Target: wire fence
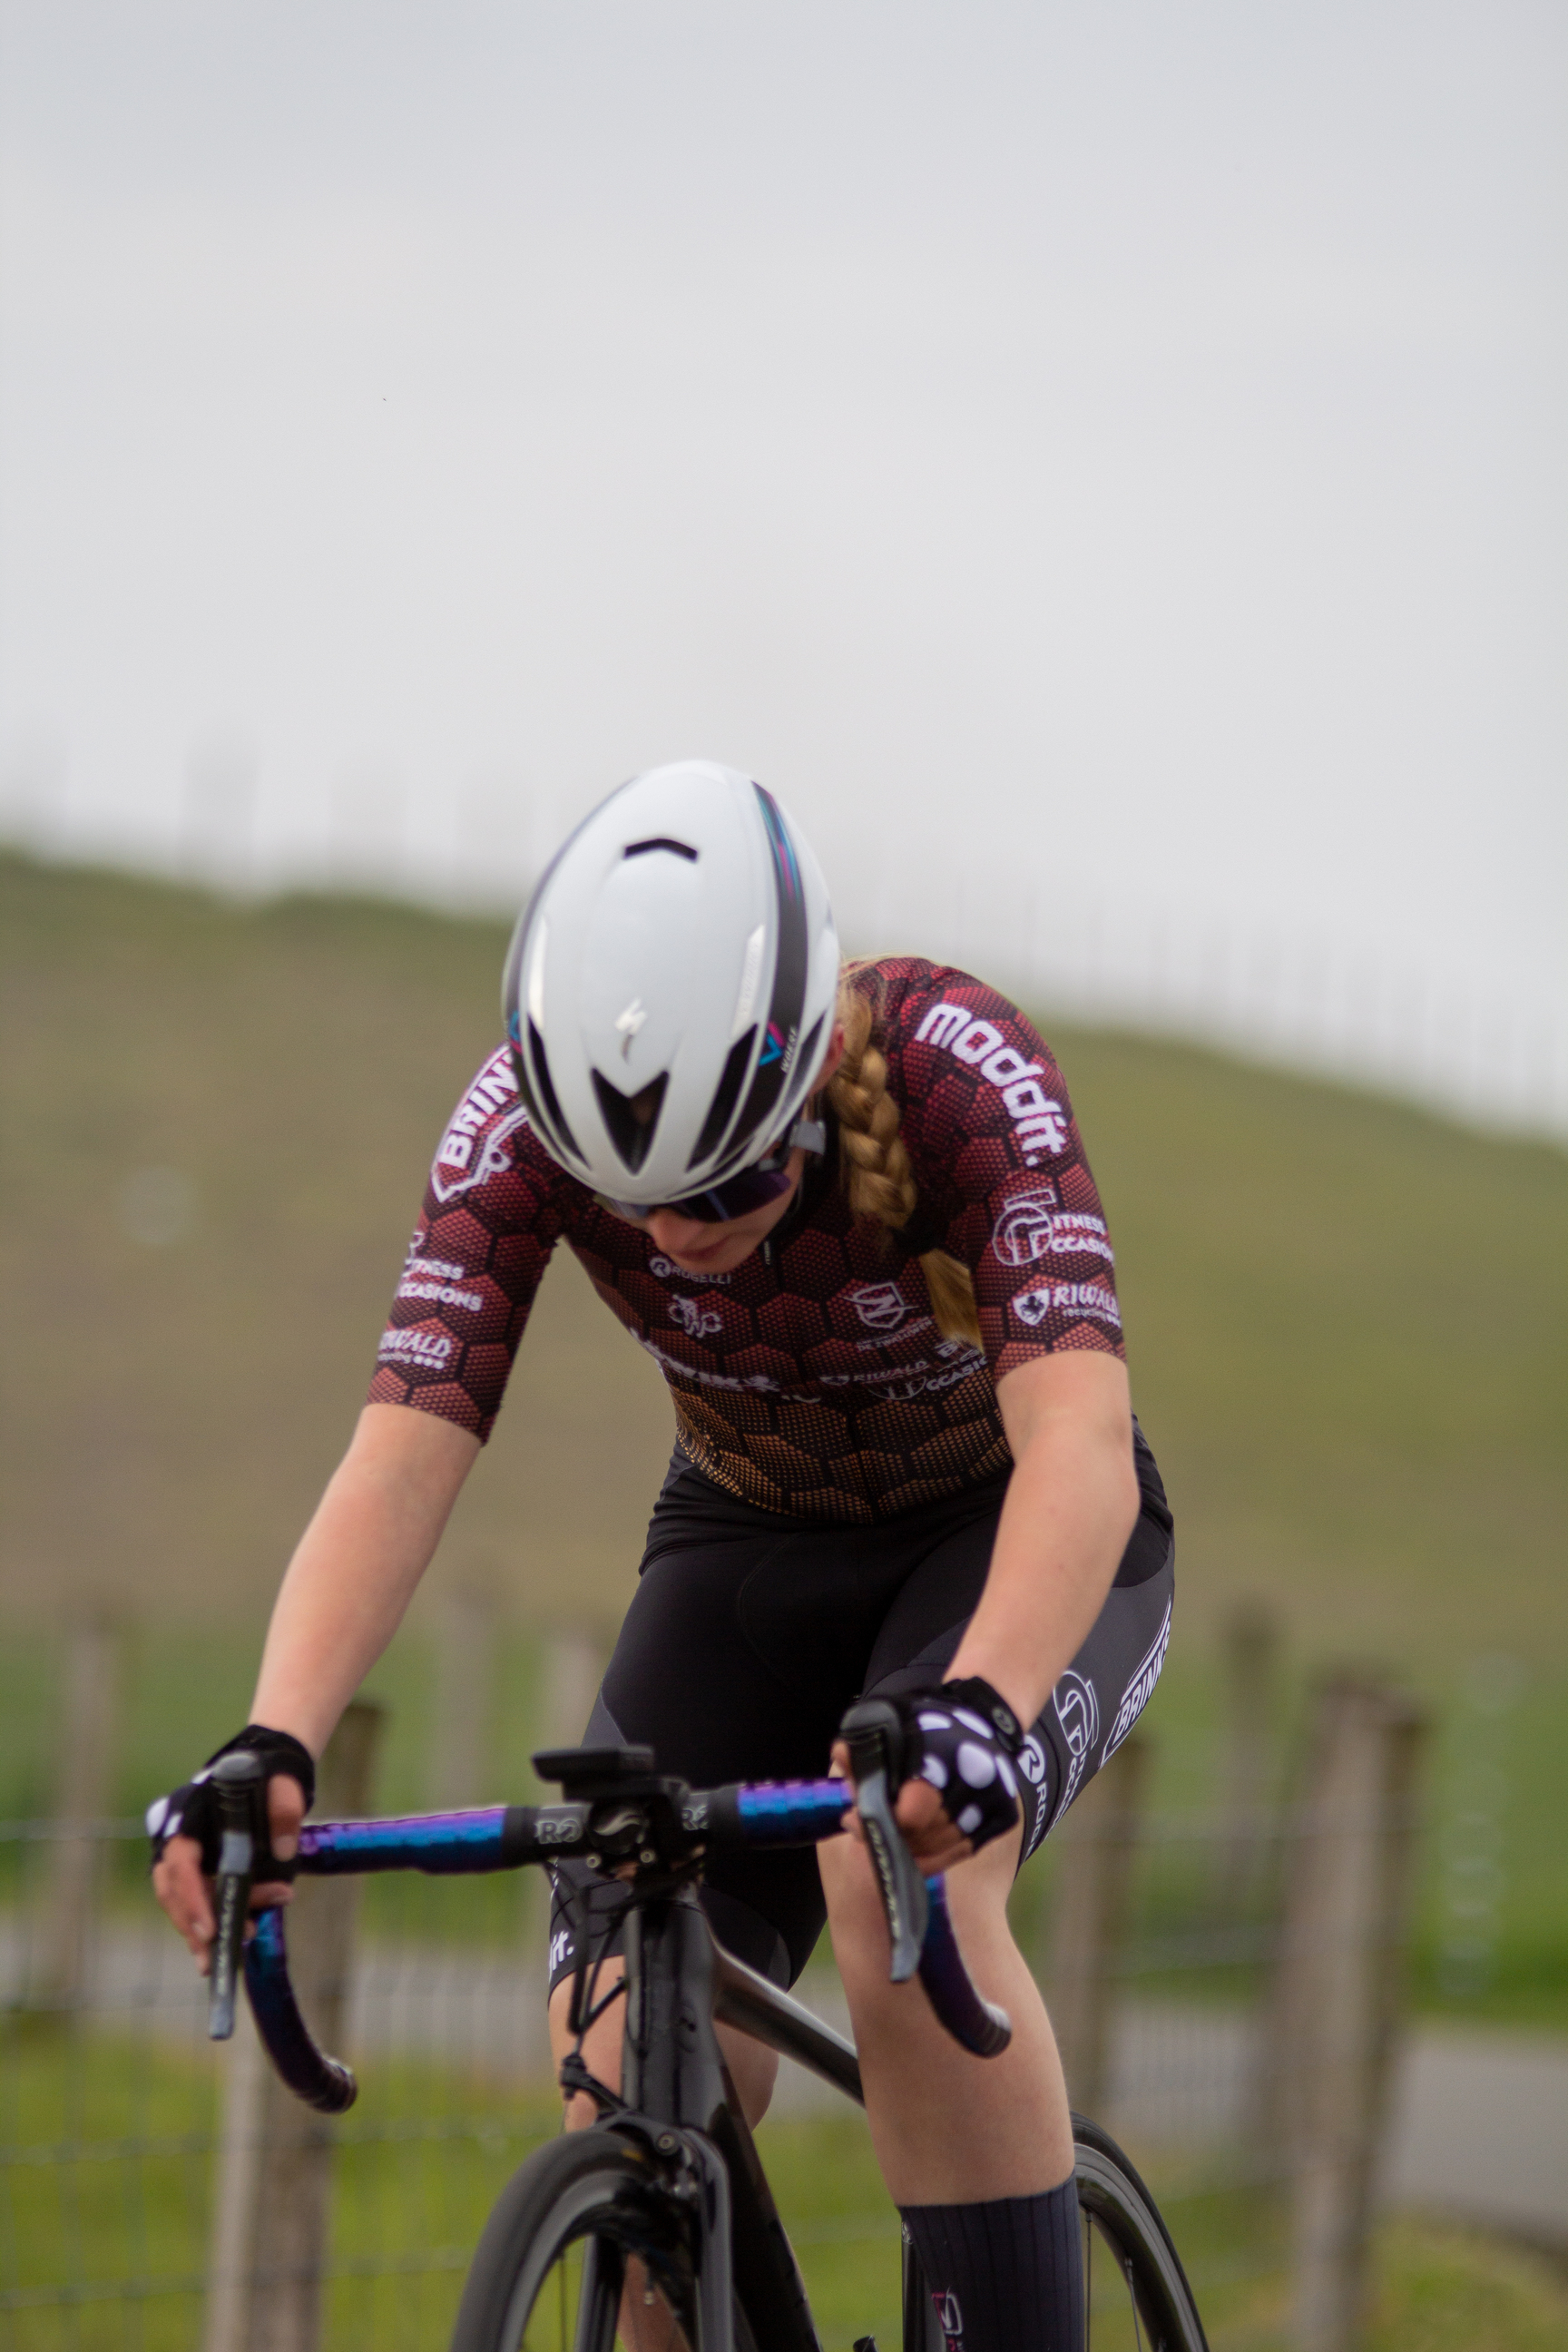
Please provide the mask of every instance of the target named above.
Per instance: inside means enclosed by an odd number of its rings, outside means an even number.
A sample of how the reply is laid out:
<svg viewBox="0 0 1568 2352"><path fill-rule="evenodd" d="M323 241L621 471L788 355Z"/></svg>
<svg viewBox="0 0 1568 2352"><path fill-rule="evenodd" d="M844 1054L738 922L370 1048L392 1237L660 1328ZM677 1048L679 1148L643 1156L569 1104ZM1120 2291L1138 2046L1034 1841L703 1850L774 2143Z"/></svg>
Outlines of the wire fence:
<svg viewBox="0 0 1568 2352"><path fill-rule="evenodd" d="M1250 906L1171 898L1159 881L1079 877L1071 894L1041 890L1039 857L1020 855L1015 875L998 871L984 829L940 861L879 835L874 857L858 855L855 833L820 845L845 877L839 916L857 952L920 952L974 969L1058 1019L1123 1025L1206 1042L1274 1064L1391 1092L1473 1121L1528 1134L1568 1136L1568 1003L1562 961L1535 953L1533 940L1505 942L1390 935L1384 909L1303 906L1297 898ZM57 764L13 757L0 766L0 845L57 864L96 863L186 881L249 900L296 888L365 892L455 911L511 914L574 820L571 810L510 779L432 802L440 821L424 824L386 778L350 780L316 807L319 832L271 836L254 762L236 746L195 751L184 789L158 823L144 810L131 829L73 798Z"/></svg>
<svg viewBox="0 0 1568 2352"><path fill-rule="evenodd" d="M462 2275L489 2205L515 2165L559 2125L543 2032L544 1889L536 1874L467 1884L390 1876L365 1883L344 1988L342 2037L363 2085L357 2107L331 2126L283 2098L262 2118L264 2062L247 2024L221 2050L206 2041L205 1991L146 1892L138 1822L0 1823L0 2346L7 2352L431 2352L447 2341ZM1367 2092L1392 2028L1385 1948L1401 1934L1398 1906L1345 1907L1358 1846L1382 1868L1409 1827L1395 1803L1367 1811L1366 1757L1311 1815L1142 1817L1136 1746L1101 1774L1068 1817L1041 1885L1022 1880L1018 1933L1047 1990L1075 2101L1124 2137L1165 2200L1218 2346L1280 2344L1302 2264L1285 2192L1314 2130L1361 2137L1371 2165L1381 2112ZM861 2120L823 2086L786 2065L763 2146L814 2294L896 2336L897 2220L879 2188ZM254 2242L236 2271L234 2185L258 2147L266 2168ZM313 2237L283 2219L300 2163L317 2166ZM801 1990L820 2014L846 2022L836 1977L814 1967ZM1337 2088L1325 2116L1302 2110L1313 2075ZM1318 1853L1340 1856L1338 1874L1312 1869Z"/></svg>
<svg viewBox="0 0 1568 2352"><path fill-rule="evenodd" d="M254 2051L247 2021L227 2049L206 2041L205 1995L184 1948L143 1897L127 1899L122 1865L145 1854L142 1824L116 1821L62 1832L49 1822L0 1823L0 2344L8 2347L194 2347L208 2341L217 2180L232 2083ZM363 2099L333 2131L324 2339L332 2346L420 2347L444 2343L457 2287L489 2204L511 2169L557 2123L542 2055L539 1943L521 1886L455 1938L441 1888L413 1880L383 1882L354 1958L347 2042L364 2074ZM80 1974L61 1978L55 1926L62 1846L90 1853L105 1895Z"/></svg>

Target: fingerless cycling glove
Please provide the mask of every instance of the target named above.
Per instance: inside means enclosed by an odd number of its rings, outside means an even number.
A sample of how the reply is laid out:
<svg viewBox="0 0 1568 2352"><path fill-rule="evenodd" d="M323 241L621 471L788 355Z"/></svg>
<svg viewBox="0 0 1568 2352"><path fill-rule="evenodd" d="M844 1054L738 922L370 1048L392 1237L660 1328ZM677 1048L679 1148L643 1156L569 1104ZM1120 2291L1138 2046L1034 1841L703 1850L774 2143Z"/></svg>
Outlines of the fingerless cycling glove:
<svg viewBox="0 0 1568 2352"><path fill-rule="evenodd" d="M245 1748L259 1756L269 1779L282 1774L295 1779L302 1788L308 1812L315 1796L314 1761L302 1743L290 1734L252 1723L222 1745L191 1780L153 1801L147 1809L146 1824L154 1865L161 1859L170 1840L179 1834L200 1842L203 1871L209 1875L216 1872L222 1828L216 1793L210 1781L211 1769L224 1755ZM279 1864L279 1875L291 1876L292 1865Z"/></svg>
<svg viewBox="0 0 1568 2352"><path fill-rule="evenodd" d="M905 1778L921 1777L938 1790L945 1812L976 1849L1010 1830L1018 1819L1017 1780L1013 1762L1024 1746L1025 1731L1006 1701L982 1677L951 1679L931 1692L901 1695L898 1702L906 1723Z"/></svg>

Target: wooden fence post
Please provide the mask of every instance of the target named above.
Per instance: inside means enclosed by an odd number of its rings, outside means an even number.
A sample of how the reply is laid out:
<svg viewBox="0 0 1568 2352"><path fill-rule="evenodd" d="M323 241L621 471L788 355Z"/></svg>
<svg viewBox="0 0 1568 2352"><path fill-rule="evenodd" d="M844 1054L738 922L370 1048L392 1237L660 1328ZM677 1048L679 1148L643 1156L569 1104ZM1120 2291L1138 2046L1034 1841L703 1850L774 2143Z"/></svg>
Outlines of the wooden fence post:
<svg viewBox="0 0 1568 2352"><path fill-rule="evenodd" d="M65 1654L54 1834L48 1844L37 1966L30 1974L29 1996L41 2006L64 2010L78 2006L87 1990L101 1889L103 1853L101 1841L93 1832L111 1810L122 1676L122 1630L107 1617L90 1616L79 1620L69 1629Z"/></svg>
<svg viewBox="0 0 1568 2352"><path fill-rule="evenodd" d="M1222 1801L1222 1831L1218 1856L1219 1896L1228 1911L1245 1910L1258 1890L1276 1825L1277 1794L1273 1764L1273 1741L1279 1701L1279 1638L1278 1620L1261 1602L1241 1601L1226 1618L1222 1635L1226 1717Z"/></svg>
<svg viewBox="0 0 1568 2352"><path fill-rule="evenodd" d="M1061 1855L1054 1901L1046 1974L1047 2005L1073 2105L1079 2112L1099 2116L1108 2090L1114 1969L1121 1945L1150 1754L1147 1738L1134 1731L1073 1803L1058 1835Z"/></svg>
<svg viewBox="0 0 1568 2352"><path fill-rule="evenodd" d="M436 1622L436 1668L430 1783L432 1806L440 1811L481 1803L497 1793L488 1786L498 1625L494 1601L486 1594L459 1588L443 1594Z"/></svg>
<svg viewBox="0 0 1568 2352"><path fill-rule="evenodd" d="M219 2147L203 2352L316 2352L321 2339L322 2285L330 2212L333 2138L331 2122L300 2104L271 2073L246 2011L231 2048ZM346 2016L360 1881L300 1879L286 1917L290 1971L306 2017L327 2049L340 2051ZM323 1817L364 1813L370 1807L384 1711L373 1703L352 1703L321 1759L315 1812Z"/></svg>
<svg viewBox="0 0 1568 2352"><path fill-rule="evenodd" d="M540 1717L540 1748L571 1747L582 1740L601 1682L606 1660L604 1643L595 1630L581 1626L550 1628L542 1637Z"/></svg>
<svg viewBox="0 0 1568 2352"><path fill-rule="evenodd" d="M1415 1783L1426 1718L1407 1699L1374 1683L1344 1675L1320 1693L1310 1745L1305 1798L1289 1827L1284 1916L1268 2042L1276 2053L1275 2125L1291 2189L1294 2332L1299 2352L1351 2352L1361 2326L1374 2169L1384 2130L1401 1998L1413 1873Z"/></svg>

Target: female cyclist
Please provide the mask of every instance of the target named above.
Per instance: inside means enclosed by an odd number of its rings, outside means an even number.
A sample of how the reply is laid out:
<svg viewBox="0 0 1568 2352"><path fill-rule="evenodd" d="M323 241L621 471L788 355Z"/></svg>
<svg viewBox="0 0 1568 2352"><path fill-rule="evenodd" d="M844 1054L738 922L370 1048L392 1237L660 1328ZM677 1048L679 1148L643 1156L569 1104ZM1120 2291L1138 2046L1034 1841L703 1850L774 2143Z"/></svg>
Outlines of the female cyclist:
<svg viewBox="0 0 1568 2352"><path fill-rule="evenodd" d="M782 1984L798 1977L827 1918L848 1997L876 2149L953 2341L971 2352L1061 2352L1082 2342L1079 2246L1068 2106L1049 2022L1005 1919L1012 1875L1129 1730L1159 1675L1171 1620L1173 1526L1155 1465L1131 1417L1107 1228L1062 1081L1047 1048L1011 1003L963 972L906 958L843 968L823 879L808 846L773 797L735 772L698 761L648 772L610 796L558 853L519 924L503 981L508 1038L465 1094L441 1142L362 1422L284 1578L243 1743L266 1754L274 1843L287 1856L312 1789L312 1760L397 1624L491 1424L550 1250L564 1237L610 1308L658 1362L672 1391L678 1436L631 1602L585 1738L651 1744L661 1768L698 1784L820 1773L847 1706L862 1693L898 1702L921 1765L899 1798L899 1819L923 1867L952 1871L951 1906L976 1979L1015 2021L1003 2058L970 2058L938 2026L919 1984L889 1985L886 1928L864 1848L854 1840L715 1866L703 1897L719 1938ZM200 1778L153 1810L158 1898L203 1962L211 1938L212 1792ZM557 1883L551 2026L559 2042L577 1936L615 1948L568 1865ZM731 2071L753 2120L767 2105L777 2060L744 2037L726 2036ZM601 2076L619 2071L613 2013L586 2053Z"/></svg>

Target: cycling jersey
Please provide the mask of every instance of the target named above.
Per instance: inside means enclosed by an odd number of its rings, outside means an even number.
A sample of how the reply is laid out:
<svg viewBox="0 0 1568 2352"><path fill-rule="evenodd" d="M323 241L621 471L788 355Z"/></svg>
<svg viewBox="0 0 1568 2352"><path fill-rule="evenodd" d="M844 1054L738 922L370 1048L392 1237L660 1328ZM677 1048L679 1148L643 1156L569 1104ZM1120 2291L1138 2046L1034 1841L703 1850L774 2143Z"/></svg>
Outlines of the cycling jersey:
<svg viewBox="0 0 1568 2352"><path fill-rule="evenodd" d="M1110 1236L1062 1078L1047 1046L1014 1004L971 975L913 958L863 966L854 980L878 1004L877 1031L920 1198L912 1224L899 1235L851 1213L839 1179L832 1121L825 1159L812 1161L790 1213L760 1250L730 1275L689 1276L552 1160L528 1124L504 1047L486 1061L441 1139L369 1395L437 1413L488 1439L539 1281L556 1241L565 1239L605 1302L658 1362L669 1386L685 1454L718 1487L760 1508L822 1523L876 1523L994 1478L1011 1466L994 1385L1012 1367L1063 1348L1123 1353ZM942 1338L918 1256L940 1245L970 1269L984 1345Z"/></svg>

